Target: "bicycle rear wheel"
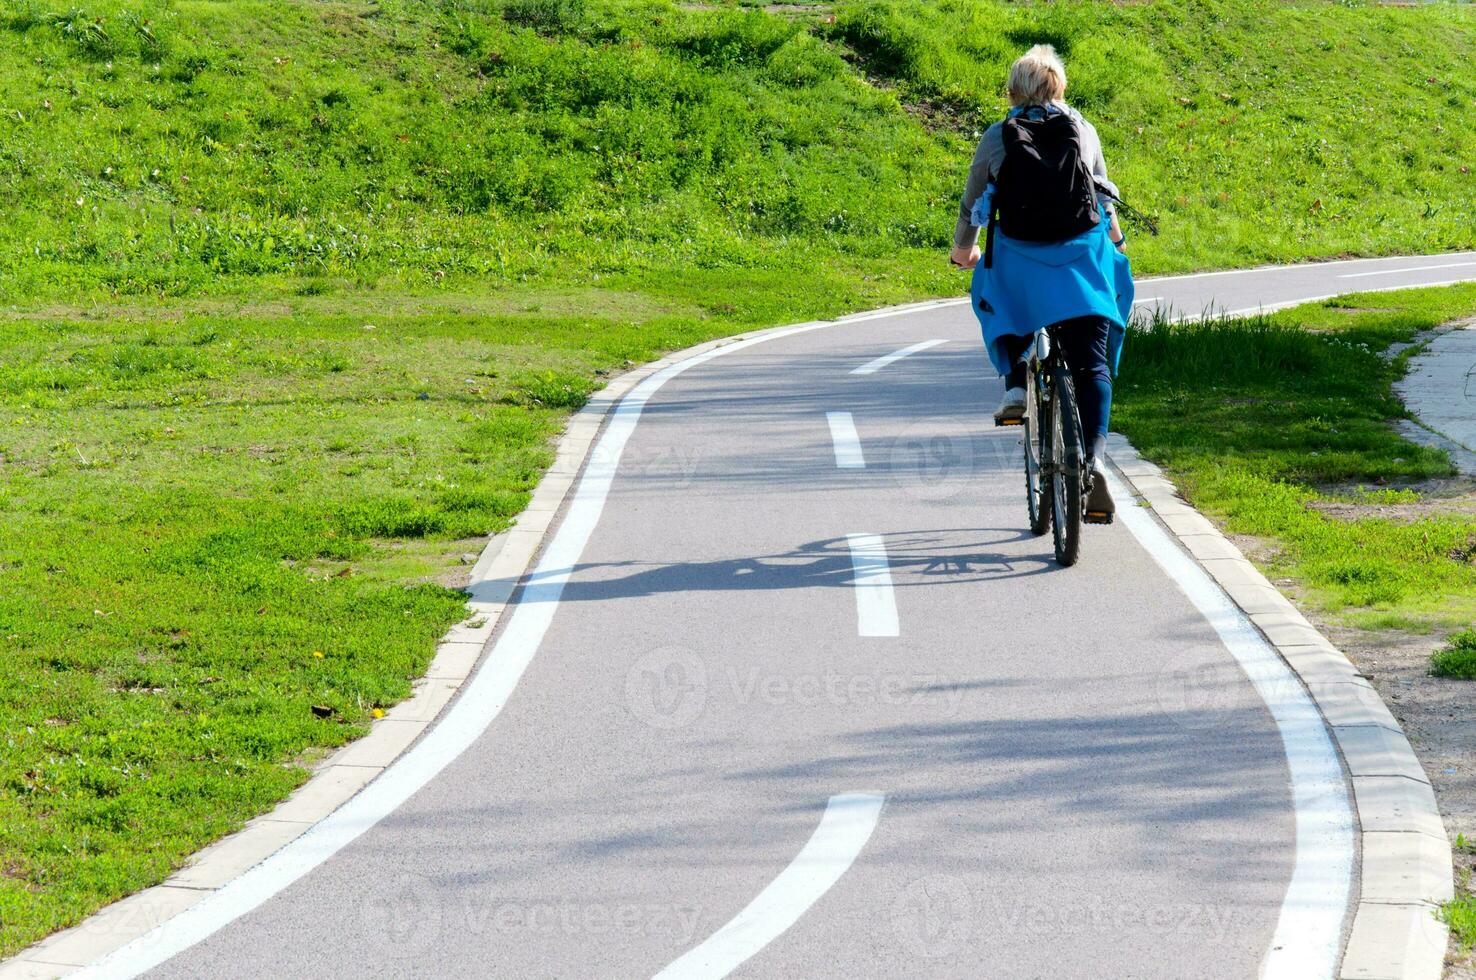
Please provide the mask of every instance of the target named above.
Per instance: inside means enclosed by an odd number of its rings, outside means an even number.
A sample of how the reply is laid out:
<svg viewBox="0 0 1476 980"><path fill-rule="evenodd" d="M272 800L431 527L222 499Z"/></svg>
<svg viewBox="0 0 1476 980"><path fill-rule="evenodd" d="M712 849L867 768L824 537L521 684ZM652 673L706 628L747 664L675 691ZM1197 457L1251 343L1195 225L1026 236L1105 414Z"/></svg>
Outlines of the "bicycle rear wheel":
<svg viewBox="0 0 1476 980"><path fill-rule="evenodd" d="M1037 536L1045 534L1050 528L1052 521L1051 491L1048 480L1043 477L1042 460L1048 457L1049 447L1048 423L1049 407L1043 398L1041 381L1033 367L1027 369L1026 396L1026 413L1022 421L1027 501L1030 531Z"/></svg>
<svg viewBox="0 0 1476 980"><path fill-rule="evenodd" d="M1052 399L1051 422L1051 483L1055 557L1062 566L1074 566L1079 556L1081 539L1083 459L1081 427L1070 374L1062 366L1054 366L1051 372Z"/></svg>

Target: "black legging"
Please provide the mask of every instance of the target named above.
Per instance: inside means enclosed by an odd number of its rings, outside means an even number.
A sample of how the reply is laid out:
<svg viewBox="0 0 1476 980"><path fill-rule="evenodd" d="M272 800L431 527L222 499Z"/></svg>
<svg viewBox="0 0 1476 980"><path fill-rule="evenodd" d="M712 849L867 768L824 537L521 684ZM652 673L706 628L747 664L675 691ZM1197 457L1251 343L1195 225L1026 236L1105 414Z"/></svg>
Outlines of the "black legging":
<svg viewBox="0 0 1476 980"><path fill-rule="evenodd" d="M1083 434L1088 452L1094 456L1098 453L1108 431L1112 397L1112 377L1107 361L1107 345L1112 322L1101 316L1088 316L1063 321L1055 325L1055 334L1072 369L1073 382L1078 401ZM1004 338L1012 367L1006 378L1008 388L1023 388L1025 384L1025 369L1018 359L1029 349L1033 336Z"/></svg>

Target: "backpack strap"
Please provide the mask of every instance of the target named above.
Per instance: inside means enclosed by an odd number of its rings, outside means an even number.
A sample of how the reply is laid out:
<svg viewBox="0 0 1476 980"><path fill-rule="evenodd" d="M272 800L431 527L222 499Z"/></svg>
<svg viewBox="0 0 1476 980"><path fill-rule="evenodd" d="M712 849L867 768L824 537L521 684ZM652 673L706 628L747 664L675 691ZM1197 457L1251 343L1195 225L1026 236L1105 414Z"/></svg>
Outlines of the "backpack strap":
<svg viewBox="0 0 1476 980"><path fill-rule="evenodd" d="M1127 203L1122 197L1103 184L1100 180L1094 179L1093 185L1100 198L1104 198L1114 206L1114 210L1120 212L1122 216L1133 219L1143 224L1151 236L1157 237L1160 233L1155 219Z"/></svg>
<svg viewBox="0 0 1476 980"><path fill-rule="evenodd" d="M983 259L984 268L988 269L992 268L995 234L998 212L998 206L992 202L987 223L985 247Z"/></svg>

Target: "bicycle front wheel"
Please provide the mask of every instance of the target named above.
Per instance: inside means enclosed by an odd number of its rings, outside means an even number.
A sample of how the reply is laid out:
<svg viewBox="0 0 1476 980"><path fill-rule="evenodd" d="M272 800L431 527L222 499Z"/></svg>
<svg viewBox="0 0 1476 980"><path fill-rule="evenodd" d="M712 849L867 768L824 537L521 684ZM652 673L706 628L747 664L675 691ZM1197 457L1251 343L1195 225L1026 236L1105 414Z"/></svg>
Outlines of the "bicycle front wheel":
<svg viewBox="0 0 1476 980"><path fill-rule="evenodd" d="M1051 492L1049 482L1043 475L1043 460L1049 458L1050 441L1048 424L1049 406L1043 397L1042 382L1033 367L1027 370L1027 391L1026 413L1022 422L1028 516L1031 534L1041 536L1050 529L1052 522Z"/></svg>
<svg viewBox="0 0 1476 980"><path fill-rule="evenodd" d="M1054 367L1051 373L1052 404L1051 417L1051 484L1055 558L1061 566L1073 566L1079 557L1081 536L1083 460L1082 437L1074 390L1069 373L1063 367Z"/></svg>

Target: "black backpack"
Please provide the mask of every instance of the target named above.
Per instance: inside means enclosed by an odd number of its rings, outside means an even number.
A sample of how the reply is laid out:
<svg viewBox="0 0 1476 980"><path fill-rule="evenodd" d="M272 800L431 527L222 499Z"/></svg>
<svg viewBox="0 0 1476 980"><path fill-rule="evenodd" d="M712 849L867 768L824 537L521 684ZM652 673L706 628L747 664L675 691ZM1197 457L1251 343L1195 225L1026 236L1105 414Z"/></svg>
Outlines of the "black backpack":
<svg viewBox="0 0 1476 980"><path fill-rule="evenodd" d="M1004 234L1014 239L1036 242L1055 242L1069 239L1088 231L1100 222L1098 190L1084 156L1080 129L1070 114L1058 112L1032 118L1030 113L1011 116L1003 122L1004 159L995 180L995 194L989 220L985 265L992 266L993 231L997 222Z"/></svg>

